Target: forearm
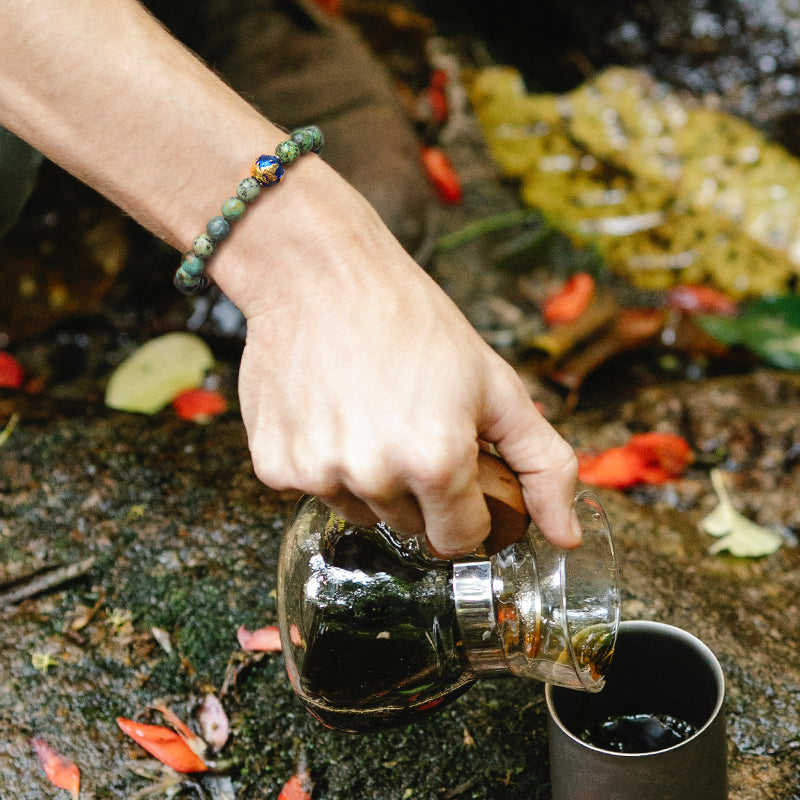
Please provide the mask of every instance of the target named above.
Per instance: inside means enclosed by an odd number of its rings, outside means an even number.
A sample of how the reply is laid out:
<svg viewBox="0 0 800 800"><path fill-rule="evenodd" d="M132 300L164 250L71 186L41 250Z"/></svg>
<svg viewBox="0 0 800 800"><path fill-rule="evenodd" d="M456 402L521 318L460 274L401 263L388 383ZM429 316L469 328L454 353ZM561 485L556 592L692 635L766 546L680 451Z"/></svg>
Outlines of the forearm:
<svg viewBox="0 0 800 800"><path fill-rule="evenodd" d="M48 157L104 194L148 229L180 250L185 250L245 174L252 160L262 152L271 152L285 134L260 115L173 38L134 0L0 0L4 44L0 51L0 122L43 152ZM297 181L294 202L301 205L302 183L333 179L315 157L305 157L290 169ZM240 295L240 275L225 275L225 265L234 263L236 244L232 236L230 255L212 264L211 274ZM280 221L280 200L267 196L256 203L265 207L253 215ZM244 220L239 227L251 228L256 222ZM241 246L246 246L247 232L243 232Z"/></svg>

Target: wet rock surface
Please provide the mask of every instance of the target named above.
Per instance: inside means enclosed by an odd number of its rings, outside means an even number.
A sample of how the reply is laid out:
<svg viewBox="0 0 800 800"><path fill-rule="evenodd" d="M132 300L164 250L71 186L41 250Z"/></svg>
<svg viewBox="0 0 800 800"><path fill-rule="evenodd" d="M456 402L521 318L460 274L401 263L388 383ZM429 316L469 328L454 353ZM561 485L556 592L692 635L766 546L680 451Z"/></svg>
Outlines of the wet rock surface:
<svg viewBox="0 0 800 800"><path fill-rule="evenodd" d="M274 623L277 549L295 498L267 491L251 474L244 434L235 416L204 427L177 422L166 412L154 419L114 413L27 422L23 421L0 453L0 578L4 585L43 566L96 558L90 571L75 581L3 611L0 650L0 787L3 797L40 798L49 791L26 740L42 735L82 767L86 796L125 797L148 783L132 771L141 755L116 729L116 715L149 717L145 709L161 698L188 718L203 690L221 688L230 659L237 660L236 629ZM725 443L742 511L785 532L787 544L767 559L744 560L707 553L710 540L696 525L714 503L706 471L699 466L671 486L626 494L608 491L600 493L615 531L624 593L623 618L662 620L696 633L716 651L726 676L732 798L794 798L800 766L800 671L797 660L797 621L800 610L800 553L790 530L797 525L796 468L757 466L795 434L800 380L765 371L752 376L645 389L618 404L575 414L560 428L579 449L602 447L654 419L685 429L698 449L711 428ZM223 700L235 731L224 753L239 760L233 778L240 798L274 797L303 752L318 788L315 797L544 798L549 796L543 686L516 680L481 682L443 712L407 728L359 738L327 731L306 714L294 696L278 656L269 656L244 668ZM168 655L153 639L153 627L169 632L174 651ZM760 431L759 441L736 451L743 431ZM80 628L73 624L79 610L96 607L94 615ZM34 667L34 654L50 654L49 668ZM702 433L689 419L706 407Z"/></svg>

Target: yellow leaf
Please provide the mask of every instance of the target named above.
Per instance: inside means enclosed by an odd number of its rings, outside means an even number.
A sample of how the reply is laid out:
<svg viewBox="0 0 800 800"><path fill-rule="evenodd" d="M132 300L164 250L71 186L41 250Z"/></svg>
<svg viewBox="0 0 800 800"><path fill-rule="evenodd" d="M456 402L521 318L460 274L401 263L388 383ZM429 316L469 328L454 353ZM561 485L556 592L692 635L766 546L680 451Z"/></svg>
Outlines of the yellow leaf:
<svg viewBox="0 0 800 800"><path fill-rule="evenodd" d="M506 176L520 180L523 202L541 212L546 221L583 246L590 243L612 269L642 288L661 291L677 283L710 282L734 298L786 292L796 282L800 264L800 160L744 121L723 112L697 106L641 71L611 66L572 91L559 95L529 94L520 73L507 67L490 67L478 73L470 89L473 106L493 157Z"/></svg>
<svg viewBox="0 0 800 800"><path fill-rule="evenodd" d="M719 505L700 522L700 527L706 532L720 539L708 549L713 554L726 550L736 557L759 557L771 554L780 547L782 540L779 535L749 520L734 509L723 481L722 473L718 470L711 470L711 480L719 499Z"/></svg>
<svg viewBox="0 0 800 800"><path fill-rule="evenodd" d="M149 414L154 414L166 406L181 392L201 385L206 373L215 362L208 344L194 334L176 332L163 335L151 340L140 347L118 366L109 379L105 398L107 406L120 410Z"/></svg>

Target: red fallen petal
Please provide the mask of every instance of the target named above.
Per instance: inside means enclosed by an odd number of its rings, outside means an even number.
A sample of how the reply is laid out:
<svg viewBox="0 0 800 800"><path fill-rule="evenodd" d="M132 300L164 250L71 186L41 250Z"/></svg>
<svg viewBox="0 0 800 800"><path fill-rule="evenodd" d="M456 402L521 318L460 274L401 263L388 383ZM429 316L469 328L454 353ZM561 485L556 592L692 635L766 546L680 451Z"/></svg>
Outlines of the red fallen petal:
<svg viewBox="0 0 800 800"><path fill-rule="evenodd" d="M594 294L595 288L595 282L593 277L587 273L576 273L569 278L558 291L546 299L543 305L543 314L545 322L550 326L575 321L587 308Z"/></svg>
<svg viewBox="0 0 800 800"><path fill-rule="evenodd" d="M447 121L449 114L449 107L446 95L441 89L433 87L429 87L421 93L421 100L425 103L430 110L430 117L435 124L442 125Z"/></svg>
<svg viewBox="0 0 800 800"><path fill-rule="evenodd" d="M118 717L116 721L122 731L149 753L162 763L178 772L185 773L192 773L208 771L208 767L205 763L190 747L178 733L162 726L142 724L126 718Z"/></svg>
<svg viewBox="0 0 800 800"><path fill-rule="evenodd" d="M252 632L241 626L237 632L237 638L242 649L249 651L276 652L280 652L282 648L278 626L267 626Z"/></svg>
<svg viewBox="0 0 800 800"><path fill-rule="evenodd" d="M306 779L295 773L286 783L279 794L278 800L311 800L311 795L306 786Z"/></svg>
<svg viewBox="0 0 800 800"><path fill-rule="evenodd" d="M24 369L18 360L4 351L0 351L0 387L18 390L22 388L24 380Z"/></svg>
<svg viewBox="0 0 800 800"><path fill-rule="evenodd" d="M420 151L422 164L427 177L434 187L440 199L446 204L455 205L462 201L463 193L460 179L448 157L441 148L434 146L423 146Z"/></svg>
<svg viewBox="0 0 800 800"><path fill-rule="evenodd" d="M449 105L447 96L445 91L449 78L447 71L443 69L436 69L431 74L428 85L421 95L423 101L427 102L431 112L431 116L434 123L442 125L447 121L449 114Z"/></svg>
<svg viewBox="0 0 800 800"><path fill-rule="evenodd" d="M683 438L675 434L652 432L632 436L624 446L611 448L597 455L579 455L579 480L592 485L623 489L639 483L658 484L666 482L680 475L693 460L693 454L690 446Z"/></svg>
<svg viewBox="0 0 800 800"><path fill-rule="evenodd" d="M736 302L723 293L709 286L688 284L675 287L668 292L668 305L673 308L691 313L710 313L728 316L736 315L738 308Z"/></svg>
<svg viewBox="0 0 800 800"><path fill-rule="evenodd" d="M430 87L440 89L444 89L447 85L449 81L449 76L446 69L438 68L432 71L428 82Z"/></svg>
<svg viewBox="0 0 800 800"><path fill-rule="evenodd" d="M175 397L172 403L178 416L184 419L197 422L207 422L213 417L224 413L227 409L227 402L220 392L199 388L184 391Z"/></svg>
<svg viewBox="0 0 800 800"><path fill-rule="evenodd" d="M625 489L641 482L641 476L645 466L640 456L621 447L614 447L596 455L590 456L578 454L579 468L578 474L579 480L587 484L609 488Z"/></svg>
<svg viewBox="0 0 800 800"><path fill-rule="evenodd" d="M43 739L38 737L30 739L29 743L34 750L41 766L50 782L55 786L70 792L74 800L79 797L80 785L80 771L74 763L56 751Z"/></svg>
<svg viewBox="0 0 800 800"><path fill-rule="evenodd" d="M193 752L194 752L203 760L208 747L206 741L196 734L168 707L162 704L152 706L162 714L170 725L174 728L177 733L186 743Z"/></svg>
<svg viewBox="0 0 800 800"><path fill-rule="evenodd" d="M647 465L660 468L670 476L674 477L680 475L693 460L693 454L690 446L686 440L676 434L655 432L633 435L625 446L626 450L637 453Z"/></svg>

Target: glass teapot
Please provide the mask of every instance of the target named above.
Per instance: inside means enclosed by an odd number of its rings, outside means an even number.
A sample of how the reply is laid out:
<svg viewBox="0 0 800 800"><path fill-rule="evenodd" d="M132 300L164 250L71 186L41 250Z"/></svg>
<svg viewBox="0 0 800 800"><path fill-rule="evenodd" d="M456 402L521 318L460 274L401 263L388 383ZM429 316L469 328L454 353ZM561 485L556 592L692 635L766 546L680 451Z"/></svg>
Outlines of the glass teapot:
<svg viewBox="0 0 800 800"><path fill-rule="evenodd" d="M402 537L382 522L368 528L351 525L315 497L303 498L282 544L278 576L278 615L286 667L292 686L311 713L329 727L354 733L403 724L458 697L480 677L512 675L590 691L600 691L613 652L619 621L620 595L614 551L607 519L597 499L587 492L576 495L575 506L583 532L583 542L577 550L563 551L551 545L528 519L517 479L499 458L481 452L480 480L492 517L492 532L478 553L452 561L436 558L424 540Z"/></svg>

